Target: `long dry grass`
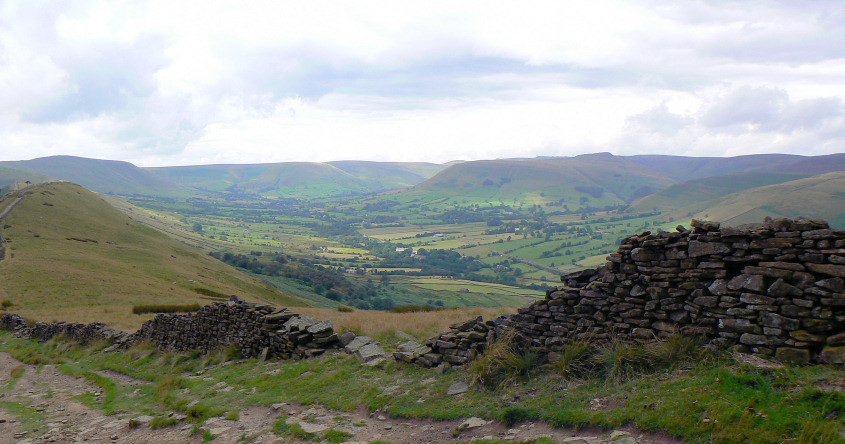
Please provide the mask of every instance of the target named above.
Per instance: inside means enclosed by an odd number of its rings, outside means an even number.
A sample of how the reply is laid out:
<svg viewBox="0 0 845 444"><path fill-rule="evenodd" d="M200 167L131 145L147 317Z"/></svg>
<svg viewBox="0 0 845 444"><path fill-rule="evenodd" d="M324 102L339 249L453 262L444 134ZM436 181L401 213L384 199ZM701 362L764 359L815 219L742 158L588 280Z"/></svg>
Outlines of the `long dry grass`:
<svg viewBox="0 0 845 444"><path fill-rule="evenodd" d="M442 310L430 312L397 313L369 310L355 310L351 312L342 312L335 309L295 307L291 310L300 314L313 316L319 319L330 319L338 331L346 329L359 334L372 336L389 331L404 332L420 338L426 338L448 330L449 325L481 315L486 320L495 318L503 314L516 312L515 308L467 308Z"/></svg>

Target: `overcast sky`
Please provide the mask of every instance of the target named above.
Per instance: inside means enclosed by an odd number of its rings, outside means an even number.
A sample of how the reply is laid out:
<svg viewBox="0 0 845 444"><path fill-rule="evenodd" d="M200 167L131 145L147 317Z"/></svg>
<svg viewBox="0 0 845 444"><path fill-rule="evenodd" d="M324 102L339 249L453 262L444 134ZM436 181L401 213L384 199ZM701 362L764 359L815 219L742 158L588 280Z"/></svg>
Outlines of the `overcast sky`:
<svg viewBox="0 0 845 444"><path fill-rule="evenodd" d="M646 153L705 156L728 156L755 153L829 154L845 150L845 1L528 1L241 1L0 1L0 160L16 160L60 154L131 161L140 166L360 159L364 160L440 162L513 157L564 156L603 151L624 155Z"/></svg>

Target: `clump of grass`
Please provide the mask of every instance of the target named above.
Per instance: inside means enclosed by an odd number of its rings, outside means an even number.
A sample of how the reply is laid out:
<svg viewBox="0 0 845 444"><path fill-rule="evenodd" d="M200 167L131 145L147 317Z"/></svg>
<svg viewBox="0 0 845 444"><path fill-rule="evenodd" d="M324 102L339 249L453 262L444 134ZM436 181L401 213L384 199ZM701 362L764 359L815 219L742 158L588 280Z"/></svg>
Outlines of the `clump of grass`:
<svg viewBox="0 0 845 444"><path fill-rule="evenodd" d="M272 432L277 435L284 436L290 436L304 440L313 440L317 438L315 434L306 432L298 423L290 424L286 423L284 418L275 422L272 428Z"/></svg>
<svg viewBox="0 0 845 444"><path fill-rule="evenodd" d="M224 418L224 419L233 421L237 421L239 418L239 413L236 411L231 411L233 412L229 412Z"/></svg>
<svg viewBox="0 0 845 444"><path fill-rule="evenodd" d="M2 300L4 301L0 302L0 309L5 310L6 310L14 305L11 301L7 300Z"/></svg>
<svg viewBox="0 0 845 444"><path fill-rule="evenodd" d="M646 344L636 343L630 343L614 337L607 343L599 348L593 359L599 372L606 380L623 381L639 375L652 372L655 368L657 363L652 347Z"/></svg>
<svg viewBox="0 0 845 444"><path fill-rule="evenodd" d="M324 439L331 443L341 443L346 442L353 435L347 432L331 429L326 431L324 435Z"/></svg>
<svg viewBox="0 0 845 444"><path fill-rule="evenodd" d="M502 412L501 416L501 420L504 425L509 428L516 424L526 420L532 419L536 416L529 410L521 407L508 407Z"/></svg>
<svg viewBox="0 0 845 444"><path fill-rule="evenodd" d="M550 356L550 363L551 367L555 373L566 378L585 378L591 376L596 367L595 356L598 349L587 337L574 340L566 345L558 352Z"/></svg>
<svg viewBox="0 0 845 444"><path fill-rule="evenodd" d="M10 376L12 380L18 379L19 378L23 375L25 371L25 367L23 365L19 365L10 369Z"/></svg>
<svg viewBox="0 0 845 444"><path fill-rule="evenodd" d="M534 354L524 351L519 351L514 342L515 336L513 333L504 335L491 345L483 356L473 361L468 365L467 370L472 385L480 385L490 389L495 389L510 385L529 375L530 371L535 365L537 360Z"/></svg>
<svg viewBox="0 0 845 444"><path fill-rule="evenodd" d="M189 304L185 305L137 305L133 306L132 311L133 314L158 313L196 312L202 308L199 304Z"/></svg>
<svg viewBox="0 0 845 444"><path fill-rule="evenodd" d="M353 308L345 305L341 305L343 306L338 306L337 309L338 312L347 313L352 312L355 310Z"/></svg>
<svg viewBox="0 0 845 444"><path fill-rule="evenodd" d="M209 430L203 430L202 433L202 438L203 442L210 442L214 440L217 436L212 434Z"/></svg>
<svg viewBox="0 0 845 444"><path fill-rule="evenodd" d="M178 421L175 419L177 418L161 416L156 416L150 423L150 429L156 429L168 427L175 425Z"/></svg>

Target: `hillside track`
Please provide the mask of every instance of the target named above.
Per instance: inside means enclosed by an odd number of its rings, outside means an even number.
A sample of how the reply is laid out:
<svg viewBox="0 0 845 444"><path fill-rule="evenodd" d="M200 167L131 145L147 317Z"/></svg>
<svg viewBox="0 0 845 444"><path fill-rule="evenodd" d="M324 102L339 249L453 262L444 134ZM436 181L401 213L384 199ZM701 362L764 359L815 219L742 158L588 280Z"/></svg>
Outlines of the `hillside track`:
<svg viewBox="0 0 845 444"><path fill-rule="evenodd" d="M521 442L528 442L544 437L556 442L568 442L582 444L606 444L611 440L609 431L592 430L556 429L542 422L526 421L509 429L501 423L476 419L474 425L463 427L465 420L435 421L422 419L392 418L380 412L368 412L363 406L354 411L331 410L317 405L303 405L281 402L268 406L225 406L239 413L234 417L211 417L198 425L180 418L173 426L152 429L149 425L152 416L142 411L121 410L110 415L80 399L90 399L95 404L103 402L107 395L106 390L84 378L78 378L62 372L62 365L45 364L35 365L25 364L5 352L0 352L0 444L63 442L120 443L202 443L204 431L215 437L214 442L225 443L247 442L262 443L290 442L303 443L315 441L275 435L271 430L280 418L289 424L298 424L305 430L320 436L328 430L348 432L348 442L364 443L378 440L399 443L438 443L467 442L482 438ZM130 397L157 383L111 371L98 371L97 375L115 384L132 388ZM613 441L631 444L676 444L681 442L665 435L643 434L631 428L625 428L627 439ZM158 415L179 417L178 413L162 411ZM238 389L223 382L221 390ZM200 375L183 375L188 379L204 377Z"/></svg>

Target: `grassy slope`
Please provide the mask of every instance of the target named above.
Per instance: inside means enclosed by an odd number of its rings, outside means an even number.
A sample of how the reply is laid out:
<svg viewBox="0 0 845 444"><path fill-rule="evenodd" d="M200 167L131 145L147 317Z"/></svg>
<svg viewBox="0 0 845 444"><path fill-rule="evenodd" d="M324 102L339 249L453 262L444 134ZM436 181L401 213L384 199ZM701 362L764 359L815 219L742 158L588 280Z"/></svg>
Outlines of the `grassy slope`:
<svg viewBox="0 0 845 444"><path fill-rule="evenodd" d="M693 157L658 155L643 155L631 156L626 159L667 175L679 181L683 181L727 174L752 171L763 172L771 172L783 170L806 158L801 156L777 154L763 154L732 157Z"/></svg>
<svg viewBox="0 0 845 444"><path fill-rule="evenodd" d="M432 178L408 191L405 195L423 200L446 197L456 200L465 199L475 202L485 201L510 203L515 200L538 204L564 199L564 203L572 209L579 208L581 196L589 199L587 205L598 206L621 204L639 195L648 194L671 184L673 180L635 164L624 158L604 153L566 158L552 158L521 160L497 160L466 162L454 165L439 173ZM601 190L600 195L578 190L577 187L588 190Z"/></svg>
<svg viewBox="0 0 845 444"><path fill-rule="evenodd" d="M2 190L14 183L30 181L34 183L46 181L51 179L49 176L42 174L10 168L0 166L0 194L2 194Z"/></svg>
<svg viewBox="0 0 845 444"><path fill-rule="evenodd" d="M658 192L635 201L630 208L636 211L651 211L654 207L661 211L675 212L679 209L684 208L727 195L763 186L782 183L807 177L807 174L785 173L741 172L690 180L690 181L674 184Z"/></svg>
<svg viewBox="0 0 845 444"><path fill-rule="evenodd" d="M139 168L128 162L94 159L69 156L53 156L24 161L0 162L0 166L47 175L55 178L78 183L87 188L101 193L132 194L171 195L178 192L178 188L172 182L165 180Z"/></svg>
<svg viewBox="0 0 845 444"><path fill-rule="evenodd" d="M285 163L244 165L214 165L150 168L149 171L161 177L195 189L214 191L236 190L240 192L261 194L270 197L292 197L303 198L373 192L410 186L420 183L441 169L441 165L421 163L393 163L350 161L324 163L292 162Z"/></svg>
<svg viewBox="0 0 845 444"><path fill-rule="evenodd" d="M736 225L761 221L765 216L778 217L795 217L799 216L826 219L833 225L841 228L845 226L845 172L834 172L815 176L751 189L702 202L693 202L677 209L678 215L685 215L692 211L694 217L722 221L730 225Z"/></svg>
<svg viewBox="0 0 845 444"><path fill-rule="evenodd" d="M225 294L237 294L251 300L261 299L287 305L303 305L302 301L280 293L264 283L207 256L202 251L176 241L161 233L132 220L86 189L71 183L52 183L25 190L28 194L4 221L3 237L10 239L11 252L0 264L1 285L0 298L15 304L12 310L37 319L59 319L71 321L103 321L125 329L137 327L144 319L129 314L133 304L169 304L206 303L207 299L193 291L197 286ZM0 208L4 208L18 193L11 193L0 200Z"/></svg>

